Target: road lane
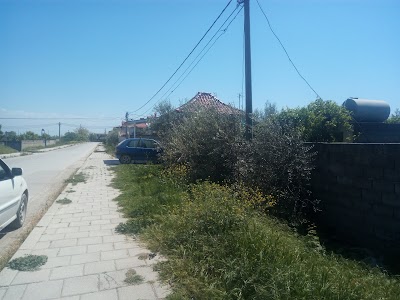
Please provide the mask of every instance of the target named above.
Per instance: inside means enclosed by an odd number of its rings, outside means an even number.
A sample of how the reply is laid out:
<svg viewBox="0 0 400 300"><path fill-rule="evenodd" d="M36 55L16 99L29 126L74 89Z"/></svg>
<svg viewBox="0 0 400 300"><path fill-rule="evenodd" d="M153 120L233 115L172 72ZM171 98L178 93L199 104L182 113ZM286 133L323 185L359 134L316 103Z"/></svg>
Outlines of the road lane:
<svg viewBox="0 0 400 300"><path fill-rule="evenodd" d="M98 143L82 143L69 147L31 155L22 156L5 159L3 160L11 167L19 167L23 168L23 175L28 185L30 196L29 198L30 204L55 189L55 187L60 187L60 177L66 178L66 175L71 175L71 169L76 169L75 164L81 165L86 158L94 149Z"/></svg>
<svg viewBox="0 0 400 300"><path fill-rule="evenodd" d="M98 143L81 143L73 146L41 153L4 159L10 167L19 167L23 168L23 175L27 182L30 194L29 197L27 217L24 225L21 229L13 230L6 227L0 234L0 270L16 250L57 197L65 185L65 180L77 171L83 164L88 157L95 149Z"/></svg>

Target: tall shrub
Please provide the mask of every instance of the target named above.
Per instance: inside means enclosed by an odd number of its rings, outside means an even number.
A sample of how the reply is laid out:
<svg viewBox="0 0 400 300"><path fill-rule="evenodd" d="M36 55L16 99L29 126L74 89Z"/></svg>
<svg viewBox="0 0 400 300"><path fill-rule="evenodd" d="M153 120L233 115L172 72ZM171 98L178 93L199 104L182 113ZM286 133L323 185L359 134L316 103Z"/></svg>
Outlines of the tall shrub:
<svg viewBox="0 0 400 300"><path fill-rule="evenodd" d="M197 112L191 113L181 114L181 121L173 126L167 133L163 141L164 150L163 158L167 164L185 164L188 168L188 174L193 181L207 179L217 182L232 178L236 162L236 155L234 146L242 136L241 122L238 116L222 114L213 109L204 109Z"/></svg>
<svg viewBox="0 0 400 300"><path fill-rule="evenodd" d="M119 142L119 131L116 129L113 130L109 132L108 133L106 137L106 141L105 141L107 146L110 147L115 147Z"/></svg>
<svg viewBox="0 0 400 300"><path fill-rule="evenodd" d="M289 126L294 127L301 132L302 137L305 141L314 142L340 142L350 140L352 131L351 119L350 112L343 107L330 100L326 101L318 99L304 107L292 109L284 109L273 116L276 118L282 126Z"/></svg>
<svg viewBox="0 0 400 300"><path fill-rule="evenodd" d="M249 185L261 189L264 194L273 196L276 200L276 204L273 210L278 216L291 220L296 221L300 220L305 214L307 210L316 208L316 201L310 198L309 183L311 175L313 154L309 151L310 147L304 145L300 131L287 125L283 125L271 117L258 124L254 127L254 139L250 142L242 145L236 171L239 178Z"/></svg>

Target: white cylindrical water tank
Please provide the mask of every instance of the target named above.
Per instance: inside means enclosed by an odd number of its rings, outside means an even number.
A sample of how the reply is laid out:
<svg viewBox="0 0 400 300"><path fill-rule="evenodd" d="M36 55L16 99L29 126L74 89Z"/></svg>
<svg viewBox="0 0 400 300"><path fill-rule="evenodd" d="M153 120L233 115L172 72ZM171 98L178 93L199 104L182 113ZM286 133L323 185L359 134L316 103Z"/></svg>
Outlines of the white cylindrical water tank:
<svg viewBox="0 0 400 300"><path fill-rule="evenodd" d="M389 117L390 113L390 105L386 102L382 100L374 100L354 98L348 98L342 105L351 112L354 119L359 122L384 122Z"/></svg>

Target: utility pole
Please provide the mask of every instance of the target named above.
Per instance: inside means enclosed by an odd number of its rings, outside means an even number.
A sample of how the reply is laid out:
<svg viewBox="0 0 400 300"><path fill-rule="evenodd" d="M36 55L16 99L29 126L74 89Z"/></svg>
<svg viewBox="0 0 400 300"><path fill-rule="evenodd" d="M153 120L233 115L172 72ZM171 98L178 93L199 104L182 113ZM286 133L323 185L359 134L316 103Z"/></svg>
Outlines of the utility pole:
<svg viewBox="0 0 400 300"><path fill-rule="evenodd" d="M126 125L126 139L128 139L128 120L129 114L127 111L125 115Z"/></svg>
<svg viewBox="0 0 400 300"><path fill-rule="evenodd" d="M251 67L251 56L250 33L250 3L249 5L250 0L242 0L244 3L244 24L245 46L245 75L246 105L246 127L245 136L248 141L252 139L252 90Z"/></svg>
<svg viewBox="0 0 400 300"><path fill-rule="evenodd" d="M61 122L58 123L59 127L59 141L61 141Z"/></svg>

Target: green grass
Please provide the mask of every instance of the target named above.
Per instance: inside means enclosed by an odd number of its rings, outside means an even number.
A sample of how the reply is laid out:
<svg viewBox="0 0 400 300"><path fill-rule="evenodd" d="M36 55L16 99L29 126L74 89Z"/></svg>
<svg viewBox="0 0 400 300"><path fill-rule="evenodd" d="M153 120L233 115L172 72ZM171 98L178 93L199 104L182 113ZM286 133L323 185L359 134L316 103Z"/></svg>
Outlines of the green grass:
<svg viewBox="0 0 400 300"><path fill-rule="evenodd" d="M103 145L105 148L106 153L111 155L114 156L115 154L115 149L116 145L111 145L104 143L103 144Z"/></svg>
<svg viewBox="0 0 400 300"><path fill-rule="evenodd" d="M168 299L372 299L398 299L400 294L400 282L398 278L359 262L347 259L326 250L316 243L315 239L299 235L275 219L252 210L246 202L237 198L237 193L229 188L206 182L187 186L163 174L160 166L122 165L115 168L117 177L113 185L123 192L117 199L129 221L123 226L124 232L140 233L141 238L153 252L159 252L167 257L168 261L160 263L157 267L163 279L173 284L173 293Z"/></svg>
<svg viewBox="0 0 400 300"><path fill-rule="evenodd" d="M47 262L47 256L43 255L37 256L39 255L25 255L27 256L20 257L12 260L8 263L8 267L14 270L23 271L35 271L37 270L43 265Z"/></svg>
<svg viewBox="0 0 400 300"><path fill-rule="evenodd" d="M64 181L67 183L71 183L73 185L77 185L77 184L82 182L84 183L86 182L86 178L85 174L81 173L78 173L73 175L68 179Z"/></svg>
<svg viewBox="0 0 400 300"><path fill-rule="evenodd" d="M0 154L9 154L18 152L18 151L10 147L2 145L0 145Z"/></svg>

